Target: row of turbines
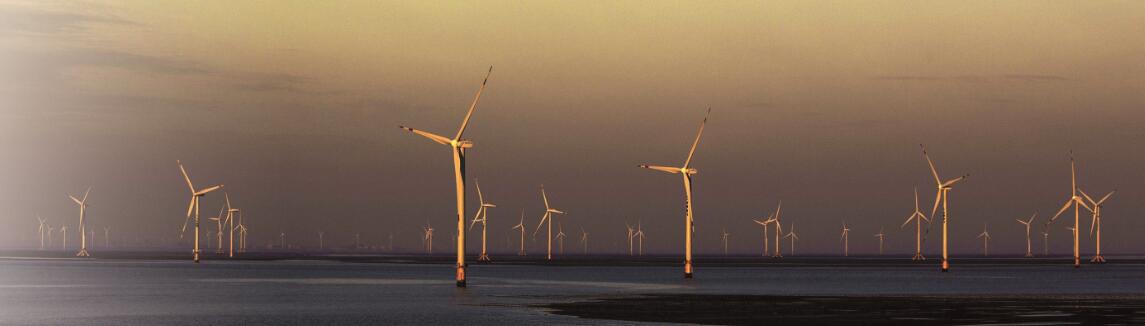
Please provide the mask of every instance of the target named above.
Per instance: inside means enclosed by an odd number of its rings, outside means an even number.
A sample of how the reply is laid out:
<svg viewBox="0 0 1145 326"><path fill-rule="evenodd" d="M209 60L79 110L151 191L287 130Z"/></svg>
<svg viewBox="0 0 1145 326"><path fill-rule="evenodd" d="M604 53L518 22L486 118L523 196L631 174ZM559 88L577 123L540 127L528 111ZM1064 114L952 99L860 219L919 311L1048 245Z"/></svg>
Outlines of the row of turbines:
<svg viewBox="0 0 1145 326"><path fill-rule="evenodd" d="M400 128L450 148L454 164L454 174L457 215L456 250L456 286L465 287L467 283L465 246L466 222L465 210L466 190L466 151L474 147L474 142L463 137L493 70L491 66L475 95L459 128L452 138L404 126ZM642 164L638 167L680 176L683 184L685 209L684 216L684 278L693 278L693 239L695 231L692 177L698 172L691 164L711 112L709 107L686 158L680 167ZM1070 154L1071 176L1071 196L1059 211L1045 223L1046 227L1073 206L1074 222L1072 227L1074 267L1080 267L1079 235L1080 225L1080 208L1084 207L1092 213L1091 233L1096 232L1097 252L1092 262L1101 263L1105 261L1100 252L1100 237L1101 207L1113 192L1106 195L1099 200L1095 200L1077 186L1075 161L1071 150ZM941 271L946 273L950 267L948 242L949 236L949 193L953 186L967 179L968 174L949 179L942 179L925 146L920 145L924 157L935 180L936 193L930 216L935 217L941 204L942 212L941 218L942 230ZM773 214L766 219L754 221L765 228L765 237L769 226L775 226L775 257L780 257L780 239L791 239L792 251L798 236L794 231L794 224L790 224L788 233L782 234L783 225L780 219L782 202ZM915 210L903 224L903 228L911 222L915 221L917 245L913 260L926 260L922 253L923 231L922 223L926 222L928 234L932 220L920 211L916 187L915 194ZM546 210L534 234L547 222L547 259L552 258L552 223L554 216L566 214L550 205L542 185L542 194ZM484 198L479 194L482 205L472 223L481 222L484 228L487 222L487 209L495 206L484 202ZM844 222L841 238L844 244L844 255L848 254L849 229ZM1027 229L1027 255L1031 255L1029 242L1029 228L1033 221L1033 216L1028 220L1019 220ZM989 233L985 230L978 236L984 240L984 250L988 250ZM487 256L483 228L482 251L479 260L488 260ZM513 228L521 231L523 253L524 226L523 220ZM880 241L880 252L885 234L880 231L876 236ZM431 239L433 230L427 226L425 239ZM721 236L726 249L728 234L725 230ZM629 243L633 238L633 230L629 227ZM1043 233L1048 238L1048 231L1044 228ZM639 231L639 237L643 239L643 233Z"/></svg>

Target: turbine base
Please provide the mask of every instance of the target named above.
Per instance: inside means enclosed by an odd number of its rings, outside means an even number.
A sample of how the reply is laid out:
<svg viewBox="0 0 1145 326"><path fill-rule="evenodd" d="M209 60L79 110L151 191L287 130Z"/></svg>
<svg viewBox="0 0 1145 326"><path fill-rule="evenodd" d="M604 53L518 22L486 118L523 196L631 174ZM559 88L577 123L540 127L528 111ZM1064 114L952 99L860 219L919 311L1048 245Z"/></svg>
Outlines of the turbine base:
<svg viewBox="0 0 1145 326"><path fill-rule="evenodd" d="M948 261L944 259L942 262L941 269L942 273L943 271L944 273L949 271L949 263Z"/></svg>
<svg viewBox="0 0 1145 326"><path fill-rule="evenodd" d="M88 257L91 255L85 250L87 249L82 249L74 256L81 257Z"/></svg>
<svg viewBox="0 0 1145 326"><path fill-rule="evenodd" d="M1091 263L1099 264L1103 264L1107 262L1106 261L1103 256L1099 255L1097 255L1091 259Z"/></svg>
<svg viewBox="0 0 1145 326"><path fill-rule="evenodd" d="M458 265L457 269L456 282L457 287L462 288L466 287L466 282L465 269L464 265Z"/></svg>
<svg viewBox="0 0 1145 326"><path fill-rule="evenodd" d="M478 261L483 262L490 262L491 260L487 254L481 254L478 259Z"/></svg>
<svg viewBox="0 0 1145 326"><path fill-rule="evenodd" d="M1035 256L1031 253L1028 253L1024 256L1027 257L1033 257Z"/></svg>
<svg viewBox="0 0 1145 326"><path fill-rule="evenodd" d="M1080 268L1080 258L1078 257L1074 257L1074 268Z"/></svg>
<svg viewBox="0 0 1145 326"><path fill-rule="evenodd" d="M912 261L923 261L927 259L921 254L921 253L917 253L912 257Z"/></svg>

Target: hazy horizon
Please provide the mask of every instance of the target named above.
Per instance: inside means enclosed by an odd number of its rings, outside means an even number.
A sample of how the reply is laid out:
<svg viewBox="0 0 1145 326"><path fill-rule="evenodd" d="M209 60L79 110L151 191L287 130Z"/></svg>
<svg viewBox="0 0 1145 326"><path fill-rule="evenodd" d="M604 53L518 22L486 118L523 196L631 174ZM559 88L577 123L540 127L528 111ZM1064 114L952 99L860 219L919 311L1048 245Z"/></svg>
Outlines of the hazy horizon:
<svg viewBox="0 0 1145 326"><path fill-rule="evenodd" d="M356 232L376 242L392 232L397 246L418 248L421 225L436 227L435 252L447 252L455 219L450 154L445 148L398 129L398 124L452 135L489 65L496 66L467 134L477 145L469 152L469 190L479 178L486 199L499 206L490 211L490 248L499 249L524 208L530 234L543 211L538 187L543 184L568 234L569 253L584 227L595 251L621 244L625 222L643 221L651 253L682 253L683 197L679 177L637 168L637 164L681 165L706 107L713 111L694 161L696 225L701 253L716 253L721 229L729 229L733 251L746 254L759 251L762 230L750 219L766 217L782 199L784 227L794 222L801 238L796 253L840 253L839 232L845 220L851 227L851 254L873 254L880 226L886 229L888 254L913 252L914 229L898 227L912 211L914 186L928 215L935 187L918 145L925 142L944 179L970 173L950 194L952 257L980 255L982 224L990 225L992 255L1025 252L1024 227L1014 220L1038 212L1038 229L1069 197L1069 150L1077 155L1079 186L1094 196L1117 190L1104 209L1103 251L1112 254L1143 253L1142 167L1145 161L1145 2L970 1L945 3L812 1L786 2L458 2L258 3L58 2L17 1L0 3L0 204L0 248L31 247L38 213L54 225L78 223L78 209L67 197L93 186L87 224L97 230L176 238L190 197L175 160L183 160L196 185L224 184L234 204L246 213L252 247L277 238L279 231L300 237L294 244L316 246L318 228L345 244ZM1065 215L1051 227L1051 251L1064 254L1070 247ZM223 202L220 193L203 200L204 228ZM925 252L937 252L939 229L932 229ZM1082 257L1092 254L1093 241L1082 233ZM471 233L469 252L476 253L480 233ZM470 190L468 217L475 213L477 196ZM1089 228L1089 214L1082 212L1082 232Z"/></svg>

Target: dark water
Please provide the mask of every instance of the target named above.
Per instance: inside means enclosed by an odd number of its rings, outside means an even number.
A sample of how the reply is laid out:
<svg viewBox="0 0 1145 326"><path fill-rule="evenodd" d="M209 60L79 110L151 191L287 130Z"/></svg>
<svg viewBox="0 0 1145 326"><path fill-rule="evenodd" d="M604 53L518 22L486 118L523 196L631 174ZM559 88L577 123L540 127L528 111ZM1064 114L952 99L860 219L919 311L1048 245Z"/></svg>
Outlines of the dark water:
<svg viewBox="0 0 1145 326"><path fill-rule="evenodd" d="M960 267L951 273L939 273L931 266L859 267L711 267L698 269L696 280L682 280L679 267L657 266L608 267L604 266L477 265L470 267L470 287L459 291L452 282L453 270L446 264L368 264L319 261L205 262L197 266L185 261L73 260L0 259L0 325L121 325L330 324L533 324L538 323L595 324L612 322L551 314L540 305L628 295L685 293L806 296L811 295L932 295L971 296L1030 295L1043 297L1098 296L1145 297L1145 264L1115 264L1074 269L1068 266L981 265Z"/></svg>

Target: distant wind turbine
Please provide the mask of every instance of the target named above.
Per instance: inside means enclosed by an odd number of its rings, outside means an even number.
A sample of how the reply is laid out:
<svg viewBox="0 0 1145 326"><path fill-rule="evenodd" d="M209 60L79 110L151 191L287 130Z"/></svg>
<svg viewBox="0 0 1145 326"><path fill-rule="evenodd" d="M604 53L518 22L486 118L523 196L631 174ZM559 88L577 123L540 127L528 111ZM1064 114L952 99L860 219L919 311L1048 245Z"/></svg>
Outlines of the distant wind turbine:
<svg viewBox="0 0 1145 326"><path fill-rule="evenodd" d="M176 161L180 169L191 192L191 198L187 212L187 218L184 223L181 234L186 231L187 221L191 218L193 213L195 230L194 235L194 240L193 259L194 263L199 263L200 259L200 252L199 245L200 217L199 213L200 207L200 198L211 192L221 189L223 185L212 186L201 190L196 189L193 184L181 161Z"/></svg>
<svg viewBox="0 0 1145 326"><path fill-rule="evenodd" d="M482 242L481 251L478 261L483 261L488 262L490 259L487 254L487 213L489 208L496 208L495 204L485 202L479 183L475 178L475 183L479 198L480 205L477 213L471 223L470 230L476 223L480 222L483 228L481 242Z"/></svg>
<svg viewBox="0 0 1145 326"><path fill-rule="evenodd" d="M634 248L635 230L626 220L626 226L628 245L628 252L629 256L634 256Z"/></svg>
<svg viewBox="0 0 1145 326"><path fill-rule="evenodd" d="M1090 235L1094 236L1096 227L1096 238L1095 236L1096 249L1095 256L1091 259L1091 263L1104 263L1106 262L1101 253L1101 234L1102 216L1101 211L1104 204L1114 193L1116 191L1111 191L1099 200L1096 201L1082 190L1079 188L1078 190L1086 199L1090 204L1087 208L1091 211L1092 215Z"/></svg>
<svg viewBox="0 0 1145 326"><path fill-rule="evenodd" d="M684 268L685 278L693 278L692 253L692 248L694 224L692 193L692 175L697 173L696 169L690 167L690 163L703 133L703 131L711 111L710 107L701 125L687 157L682 167L674 167L650 165L644 164L638 167L674 174L678 174L682 175L686 200L685 203L686 214L685 219L685 264Z"/></svg>
<svg viewBox="0 0 1145 326"><path fill-rule="evenodd" d="M784 236L783 238L789 238L791 243L790 244L790 255L794 257L795 249L794 242L800 238L797 235L794 230L794 225L792 222L791 227L789 233Z"/></svg>
<svg viewBox="0 0 1145 326"><path fill-rule="evenodd" d="M555 237L555 238L558 242L558 249L559 247L558 253L562 255L563 255L563 246L564 240L566 237L565 233L563 231L563 227L559 222L558 225L558 233Z"/></svg>
<svg viewBox="0 0 1145 326"><path fill-rule="evenodd" d="M874 235L875 238L876 236L879 240L879 255L882 256L884 251L884 244L885 236L884 229L880 227L880 232Z"/></svg>
<svg viewBox="0 0 1145 326"><path fill-rule="evenodd" d="M586 255L588 254L588 236L589 234L582 228L581 227L582 235L580 241L583 247L583 254Z"/></svg>
<svg viewBox="0 0 1145 326"><path fill-rule="evenodd" d="M524 215L524 211L522 208L520 222L516 225L512 227L512 230L519 230L520 236L520 248L517 256L526 256L525 243L525 234Z"/></svg>
<svg viewBox="0 0 1145 326"><path fill-rule="evenodd" d="M900 229L910 223L912 220L916 222L916 253L912 258L913 261L926 260L921 251L921 238L922 232L921 225L922 221L926 221L929 225L930 220L920 210L917 187L914 188L914 198L915 208L913 212L900 227Z"/></svg>
<svg viewBox="0 0 1145 326"><path fill-rule="evenodd" d="M1025 257L1033 257L1032 251L1031 236L1031 228L1033 220L1038 216L1036 212L1027 220L1016 219L1017 222L1025 226L1026 233L1027 247L1027 251Z"/></svg>
<svg viewBox="0 0 1145 326"><path fill-rule="evenodd" d="M771 215L772 217L764 222L766 224L776 224L775 233L775 242L773 258L782 258L780 243L782 235L782 227L780 218L781 214L782 201L779 201L777 208L775 213Z"/></svg>
<svg viewBox="0 0 1145 326"><path fill-rule="evenodd" d="M427 223L427 226L423 228L424 232L424 236L423 240L425 244L426 254L432 254L433 248L433 235L434 229L431 225Z"/></svg>
<svg viewBox="0 0 1145 326"><path fill-rule="evenodd" d="M644 246L645 234L642 228L642 224L639 220L636 232L634 233L634 237L637 239L639 247L639 253L638 251L639 256L643 256L644 252Z"/></svg>
<svg viewBox="0 0 1145 326"><path fill-rule="evenodd" d="M240 221L239 226L235 227L235 215L239 215L241 219L241 210L233 207L229 198L229 193L224 192L226 208L226 218L223 222L223 224L227 229L229 234L228 257L233 259L235 250L235 230L239 231L240 235L240 249L242 241L241 239L245 233L244 229L245 229Z"/></svg>
<svg viewBox="0 0 1145 326"><path fill-rule="evenodd" d="M38 236L40 241L40 245L39 250L45 250L45 241L46 223L45 225L46 220L42 218L38 215L36 215L39 224L38 231Z"/></svg>
<svg viewBox="0 0 1145 326"><path fill-rule="evenodd" d="M721 239L723 246L724 252L724 256L728 256L728 239L730 234L725 230L727 229L723 229L721 235ZM765 255L766 253L766 248L765 250ZM757 223L759 223L758 220ZM766 230L765 233L766 235ZM765 242L766 244L766 239Z"/></svg>
<svg viewBox="0 0 1145 326"><path fill-rule="evenodd" d="M979 238L983 239L984 243L983 249L984 251L984 256L988 256L988 243L991 238L991 237L987 230L986 224L984 224L984 231L978 235L978 239Z"/></svg>
<svg viewBox="0 0 1145 326"><path fill-rule="evenodd" d="M843 245L844 257L849 256L849 233L850 229L849 229L844 221L841 235L840 240Z"/></svg>
<svg viewBox="0 0 1145 326"><path fill-rule="evenodd" d="M769 246L768 232L769 233L768 227L770 223L772 223L774 219L774 215L770 215L762 221L753 219L752 221L757 224L763 227L763 251L761 256L767 256L769 250L768 246Z"/></svg>
<svg viewBox="0 0 1145 326"><path fill-rule="evenodd" d="M943 240L942 255L941 272L948 272L949 268L948 245L948 222L949 218L948 211L948 193L953 185L967 178L968 174L957 178L944 181L940 178L933 162L929 157L925 146L921 145L920 146L935 179L937 189L935 202L930 216L934 217L941 202L943 209Z"/></svg>
<svg viewBox="0 0 1145 326"><path fill-rule="evenodd" d="M1047 226L1053 222L1072 205L1074 209L1075 221L1073 228L1076 231L1079 227L1080 207L1085 206L1087 210L1091 210L1078 194L1078 190L1076 178L1076 165L1072 150L1069 154L1071 170L1071 196L1058 212L1046 222ZM1073 232L1073 244L1074 266L1076 268L1080 267L1080 259L1079 240L1078 231Z"/></svg>
<svg viewBox="0 0 1145 326"><path fill-rule="evenodd" d="M68 197L78 205L80 209L79 226L78 232L80 233L81 245L80 251L75 254L79 257L85 257L90 256L87 250L87 236L85 219L86 213L87 201L91 188L89 187L85 192L81 200L76 198L76 197L69 194Z"/></svg>
<svg viewBox="0 0 1145 326"><path fill-rule="evenodd" d="M565 212L551 207L547 198L547 194L542 184L541 186L542 196L546 209L533 235L535 237L540 228L545 225L547 220L547 260L552 260L552 245L553 235L551 226L554 218L553 214L558 214L563 215Z"/></svg>
<svg viewBox="0 0 1145 326"><path fill-rule="evenodd" d="M467 265L465 261L465 229L464 225L465 219L465 183L466 149L473 147L473 142L462 138L465 131L478 103L482 93L485 88L493 67L491 66L478 90L458 131L452 139L435 134L399 125L400 128L428 138L436 143L449 146L453 155L455 177L457 214L457 242L456 283L457 287L466 287L465 269Z"/></svg>

